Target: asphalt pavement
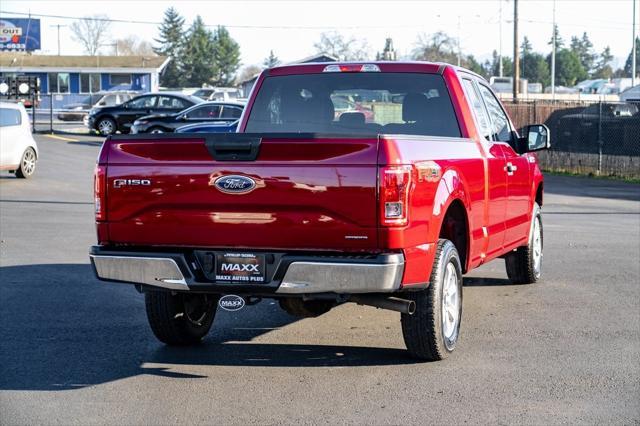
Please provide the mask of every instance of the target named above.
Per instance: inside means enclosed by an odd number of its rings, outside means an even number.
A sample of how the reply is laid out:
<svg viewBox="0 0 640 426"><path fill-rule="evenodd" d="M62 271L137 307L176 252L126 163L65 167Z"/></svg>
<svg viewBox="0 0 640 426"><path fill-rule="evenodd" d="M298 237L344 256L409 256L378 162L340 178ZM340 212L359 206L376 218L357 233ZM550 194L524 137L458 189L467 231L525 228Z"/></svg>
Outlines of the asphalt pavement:
<svg viewBox="0 0 640 426"><path fill-rule="evenodd" d="M92 197L92 173L101 138L37 136L41 155L34 178L24 181L0 172L0 424L8 424L376 424L550 424L573 423L640 424L640 184L548 175L545 181L543 282L535 285L510 285L500 259L465 276L463 319L460 344L453 356L443 362L419 363L405 354L398 313L347 304L315 319L294 319L269 300L236 312L219 312L210 335L196 348L169 348L156 341L147 324L142 296L131 286L98 282L91 273L87 252L95 240Z"/></svg>

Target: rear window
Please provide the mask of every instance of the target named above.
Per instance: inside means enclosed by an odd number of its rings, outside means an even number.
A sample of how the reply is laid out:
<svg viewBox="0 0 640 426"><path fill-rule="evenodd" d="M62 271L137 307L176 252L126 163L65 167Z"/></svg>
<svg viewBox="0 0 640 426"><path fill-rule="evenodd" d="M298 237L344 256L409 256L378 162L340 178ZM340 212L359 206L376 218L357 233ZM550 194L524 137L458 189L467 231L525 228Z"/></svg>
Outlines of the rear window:
<svg viewBox="0 0 640 426"><path fill-rule="evenodd" d="M375 134L379 133L460 137L460 130L442 75L409 73L362 73L328 73L267 77L260 88L247 122L246 132L267 133L305 133L341 134L350 133Z"/></svg>

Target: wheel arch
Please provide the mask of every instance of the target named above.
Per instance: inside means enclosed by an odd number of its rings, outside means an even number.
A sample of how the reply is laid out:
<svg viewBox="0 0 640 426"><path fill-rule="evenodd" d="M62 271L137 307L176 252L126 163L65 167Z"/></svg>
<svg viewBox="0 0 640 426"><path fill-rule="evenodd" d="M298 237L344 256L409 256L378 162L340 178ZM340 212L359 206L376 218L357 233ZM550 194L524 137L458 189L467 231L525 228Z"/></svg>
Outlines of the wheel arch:
<svg viewBox="0 0 640 426"><path fill-rule="evenodd" d="M450 239L460 254L464 274L468 269L470 256L471 232L472 226L469 215L470 205L469 193L466 188L464 177L454 169L449 169L443 176L438 185L434 201L434 208L432 216L433 226L430 230L430 241L436 241L440 238Z"/></svg>

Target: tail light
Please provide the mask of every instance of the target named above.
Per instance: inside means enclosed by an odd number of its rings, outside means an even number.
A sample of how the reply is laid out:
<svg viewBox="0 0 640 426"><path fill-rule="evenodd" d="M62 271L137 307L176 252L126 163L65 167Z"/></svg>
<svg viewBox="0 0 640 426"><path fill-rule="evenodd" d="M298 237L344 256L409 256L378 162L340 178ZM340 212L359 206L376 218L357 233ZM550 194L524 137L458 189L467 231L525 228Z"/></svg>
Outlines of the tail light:
<svg viewBox="0 0 640 426"><path fill-rule="evenodd" d="M96 221L106 221L106 165L96 165L94 173L94 194L95 216Z"/></svg>
<svg viewBox="0 0 640 426"><path fill-rule="evenodd" d="M400 166L389 166L381 168L380 173L380 211L381 225L386 226L403 226L407 224L408 220L408 200L413 178L413 167L409 165L404 165Z"/></svg>

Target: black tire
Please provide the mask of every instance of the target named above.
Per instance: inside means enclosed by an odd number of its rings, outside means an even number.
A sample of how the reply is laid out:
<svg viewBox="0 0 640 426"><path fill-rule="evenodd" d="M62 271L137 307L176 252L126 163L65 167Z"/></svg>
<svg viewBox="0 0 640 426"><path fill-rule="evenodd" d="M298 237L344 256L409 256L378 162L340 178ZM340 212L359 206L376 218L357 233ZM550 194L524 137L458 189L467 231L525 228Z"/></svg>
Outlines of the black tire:
<svg viewBox="0 0 640 426"><path fill-rule="evenodd" d="M409 353L413 357L421 360L434 361L445 359L455 348L459 335L460 325L462 317L462 271L459 253L452 241L441 239L437 242L436 254L428 289L403 294L402 297L412 300L416 303L416 310L413 315L401 314L401 322L404 340ZM455 296L457 303L446 309L443 306L443 296L446 301L452 301L454 296L452 290L458 291ZM445 323L446 312L457 313L457 321L451 316L446 316L447 319L454 319ZM445 286L445 279L451 279ZM455 276L452 275L455 270Z"/></svg>
<svg viewBox="0 0 640 426"><path fill-rule="evenodd" d="M220 296L214 295L173 293L160 291L150 291L145 293L145 302L148 321L154 334L160 341L169 345L191 345L199 343L208 333L212 325L216 311L216 306Z"/></svg>
<svg viewBox="0 0 640 426"><path fill-rule="evenodd" d="M317 317L329 311L336 304L332 301L326 300L314 300L304 301L300 298L281 298L279 302L280 307L290 315L303 318L310 318Z"/></svg>
<svg viewBox="0 0 640 426"><path fill-rule="evenodd" d="M97 122L96 129L100 135L105 136L111 135L116 133L117 127L116 122L112 118L108 117L101 117Z"/></svg>
<svg viewBox="0 0 640 426"><path fill-rule="evenodd" d="M531 284L539 281L541 277L543 238L543 231L541 210L537 203L534 204L533 216L528 244L509 253L505 257L505 262L507 274L510 281L516 284ZM539 241L535 240L539 237Z"/></svg>
<svg viewBox="0 0 640 426"><path fill-rule="evenodd" d="M151 127L153 128L149 129L147 133L151 133L150 134L154 133L158 134L160 133L164 133L168 132L164 128L156 126L157 127Z"/></svg>
<svg viewBox="0 0 640 426"><path fill-rule="evenodd" d="M16 177L26 179L30 177L34 174L36 166L37 159L36 154L33 148L28 147L24 152L21 158L19 167L16 169L15 173Z"/></svg>

